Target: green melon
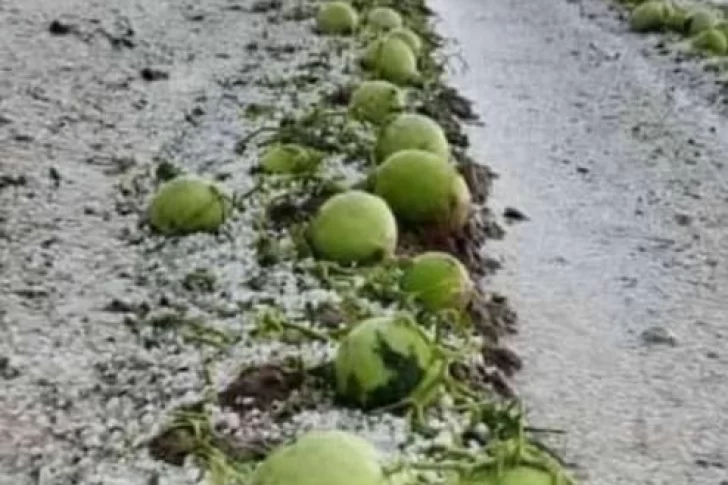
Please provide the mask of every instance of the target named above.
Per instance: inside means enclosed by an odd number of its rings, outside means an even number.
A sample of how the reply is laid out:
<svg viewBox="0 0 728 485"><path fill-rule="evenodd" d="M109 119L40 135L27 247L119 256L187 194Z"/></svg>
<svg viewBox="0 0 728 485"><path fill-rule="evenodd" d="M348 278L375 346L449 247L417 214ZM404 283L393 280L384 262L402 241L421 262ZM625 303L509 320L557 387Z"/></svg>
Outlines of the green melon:
<svg viewBox="0 0 728 485"><path fill-rule="evenodd" d="M719 19L716 13L706 9L697 9L689 14L685 24L689 35L694 36L706 30L713 28L718 23Z"/></svg>
<svg viewBox="0 0 728 485"><path fill-rule="evenodd" d="M379 78L401 85L411 84L419 78L419 72L417 66L417 59L414 53L407 43L398 37L391 37L387 36L382 42L375 54L374 69Z"/></svg>
<svg viewBox="0 0 728 485"><path fill-rule="evenodd" d="M630 25L631 29L637 32L646 32L657 31L665 27L669 14L669 9L665 3L660 1L649 1L640 5L633 10L630 19Z"/></svg>
<svg viewBox="0 0 728 485"><path fill-rule="evenodd" d="M372 123L378 125L382 123L392 114L402 111L405 107L405 97L403 92L395 85L387 81L379 80L373 81L365 81L353 92L350 104L350 112L355 119Z"/></svg>
<svg viewBox="0 0 728 485"><path fill-rule="evenodd" d="M701 32L692 39L691 43L693 48L713 55L722 56L728 54L728 40L724 32L715 28L711 28Z"/></svg>
<svg viewBox="0 0 728 485"><path fill-rule="evenodd" d="M685 33L688 15L684 8L673 5L670 11L670 13L665 21L665 27L671 31L683 34Z"/></svg>
<svg viewBox="0 0 728 485"><path fill-rule="evenodd" d="M417 300L428 310L435 311L450 309L463 311L473 298L474 285L467 270L458 259L449 254L440 252L428 252L414 258L406 269L402 278L401 289L415 296Z"/></svg>
<svg viewBox="0 0 728 485"><path fill-rule="evenodd" d="M392 30L388 35L388 37L395 37L400 39L404 41L410 48L417 58L421 54L422 48L422 40L415 32L408 28L404 27L400 27Z"/></svg>
<svg viewBox="0 0 728 485"><path fill-rule="evenodd" d="M404 150L396 153L387 159L377 170L374 176L374 191L387 202L396 216L404 223L431 225L452 230L459 230L467 221L471 204L471 194L463 179L454 166L438 155L419 150Z"/></svg>
<svg viewBox="0 0 728 485"><path fill-rule="evenodd" d="M258 466L251 480L252 485L385 485L387 481L379 461L380 457L375 448L367 441L353 434L341 431L328 431L316 430L307 432L294 441L275 450Z"/></svg>
<svg viewBox="0 0 728 485"><path fill-rule="evenodd" d="M322 205L307 230L308 239L315 254L320 258L342 264L369 263L389 257L395 252L398 233L395 219L387 203L381 198L363 191L351 190L333 196Z"/></svg>
<svg viewBox="0 0 728 485"><path fill-rule="evenodd" d="M324 157L316 151L297 144L276 144L269 146L261 158L261 168L266 172L274 174L300 174L314 171L319 165Z"/></svg>
<svg viewBox="0 0 728 485"><path fill-rule="evenodd" d="M316 19L317 30L322 33L328 35L343 35L352 33L356 30L358 23L358 15L355 9L349 4L345 2L336 1L323 4L319 9Z"/></svg>
<svg viewBox="0 0 728 485"><path fill-rule="evenodd" d="M183 175L168 181L160 186L152 201L148 211L149 220L152 227L159 232L168 235L183 235L198 232L213 232L220 228L225 221L231 209L228 197L223 194L220 188L213 183L195 176Z"/></svg>
<svg viewBox="0 0 728 485"><path fill-rule="evenodd" d="M402 26L403 22L401 15L396 11L387 7L378 7L371 10L367 16L366 23L369 28L377 32L386 32Z"/></svg>
<svg viewBox="0 0 728 485"><path fill-rule="evenodd" d="M372 71L376 69L377 60L384 44L385 38L379 38L370 42L364 50L360 61L361 65L364 69Z"/></svg>
<svg viewBox="0 0 728 485"><path fill-rule="evenodd" d="M337 397L343 404L367 410L396 403L412 395L416 390L429 381L432 371L437 367L433 353L433 345L413 320L404 316L374 318L357 323L342 341L338 349L334 363Z"/></svg>
<svg viewBox="0 0 728 485"><path fill-rule="evenodd" d="M415 149L430 152L446 159L450 158L450 147L444 131L436 121L424 115L412 113L404 113L395 117L383 127L377 138L374 154L376 161L380 163L396 152L408 149Z"/></svg>

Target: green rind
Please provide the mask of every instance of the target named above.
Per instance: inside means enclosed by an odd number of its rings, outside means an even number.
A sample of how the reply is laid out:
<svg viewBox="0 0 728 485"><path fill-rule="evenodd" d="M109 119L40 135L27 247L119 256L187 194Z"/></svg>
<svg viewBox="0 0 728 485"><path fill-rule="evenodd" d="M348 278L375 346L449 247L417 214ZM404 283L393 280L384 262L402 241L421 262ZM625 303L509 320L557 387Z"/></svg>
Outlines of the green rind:
<svg viewBox="0 0 728 485"><path fill-rule="evenodd" d="M350 103L350 112L355 119L372 123L376 125L382 124L392 115L405 109L405 97L403 92L395 85L387 81L381 80L375 80L373 81L365 81L356 89L352 95Z"/></svg>
<svg viewBox="0 0 728 485"><path fill-rule="evenodd" d="M308 238L314 252L319 258L344 264L365 263L378 261L392 255L396 249L398 231L395 218L386 202L379 197L362 191L352 190L331 197L322 205L308 229Z"/></svg>
<svg viewBox="0 0 728 485"><path fill-rule="evenodd" d="M338 350L334 364L338 402L348 406L353 406L368 410L396 403L409 396L423 383L433 365L432 345L412 320L401 317L380 317L359 322L342 341Z"/></svg>
<svg viewBox="0 0 728 485"><path fill-rule="evenodd" d="M256 470L250 485L384 485L387 481L380 464L378 453L370 443L355 435L340 431L309 431L292 443L279 448L269 455L266 459Z"/></svg>
<svg viewBox="0 0 728 485"><path fill-rule="evenodd" d="M406 292L415 295L416 299L428 310L435 311L450 309L461 311L468 305L471 300L474 286L467 270L458 259L448 253L434 252L427 252L414 258L402 277L401 287Z"/></svg>
<svg viewBox="0 0 728 485"><path fill-rule="evenodd" d="M316 19L316 27L319 32L326 35L344 35L353 33L357 28L359 20L357 11L349 4L345 2L340 2L329 2L324 4L319 8Z"/></svg>
<svg viewBox="0 0 728 485"><path fill-rule="evenodd" d="M440 156L420 150L404 150L394 154L377 169L374 179L374 191L387 202L398 219L408 224L417 224L434 225L444 228L456 229L466 220L463 215L469 213L469 190L466 194L462 193L463 188L468 189L455 167ZM460 207L465 202L467 207Z"/></svg>
<svg viewBox="0 0 728 485"><path fill-rule="evenodd" d="M384 126L378 136L374 152L376 160L379 164L398 151L410 149L423 150L440 156L446 159L450 158L450 146L444 131L436 121L424 115L413 113L405 113L397 116Z"/></svg>
<svg viewBox="0 0 728 485"><path fill-rule="evenodd" d="M166 235L184 235L199 232L213 232L219 229L228 217L230 209L229 202L218 187L213 183L194 176L185 175L177 177L161 185L151 203L148 211L150 224L156 231Z"/></svg>

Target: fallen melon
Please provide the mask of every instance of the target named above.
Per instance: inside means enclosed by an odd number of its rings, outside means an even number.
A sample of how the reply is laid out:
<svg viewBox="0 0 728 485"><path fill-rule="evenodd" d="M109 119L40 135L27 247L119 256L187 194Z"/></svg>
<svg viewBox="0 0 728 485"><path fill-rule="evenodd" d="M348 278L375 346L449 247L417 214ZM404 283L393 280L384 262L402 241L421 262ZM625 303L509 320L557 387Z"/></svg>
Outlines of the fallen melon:
<svg viewBox="0 0 728 485"><path fill-rule="evenodd" d="M401 282L401 289L408 293L414 295L417 301L430 311L438 311L448 309L463 311L471 301L474 289L474 285L467 270L459 260L450 254L439 252L427 252L416 257L410 262L403 275Z"/></svg>
<svg viewBox="0 0 728 485"><path fill-rule="evenodd" d="M182 175L168 181L161 185L151 203L149 210L149 220L152 227L159 232L168 235L180 235L198 232L213 232L220 228L225 221L230 211L229 198L223 194L220 188L212 182L191 175Z"/></svg>
<svg viewBox="0 0 728 485"><path fill-rule="evenodd" d="M358 23L358 15L355 9L349 3L338 1L324 3L319 9L316 19L317 30L323 34L332 35L339 35L350 34L356 30Z"/></svg>
<svg viewBox="0 0 728 485"><path fill-rule="evenodd" d="M433 226L450 231L458 230L466 224L471 205L471 194L463 179L454 166L441 156L421 150L404 150L396 153L387 159L377 170L374 175L374 189L389 205L397 218L406 223Z"/></svg>
<svg viewBox="0 0 728 485"><path fill-rule="evenodd" d="M405 97L403 92L395 85L387 81L379 80L365 81L356 89L352 95L350 103L350 112L355 119L372 123L378 125L382 124L390 115L402 111L405 107Z"/></svg>
<svg viewBox="0 0 728 485"><path fill-rule="evenodd" d="M307 230L307 237L315 254L322 259L345 264L367 263L380 260L393 255L396 247L398 233L395 218L386 202L380 197L359 190L351 190L333 196L322 205Z"/></svg>
<svg viewBox="0 0 728 485"><path fill-rule="evenodd" d="M448 159L450 155L450 147L444 131L436 121L424 115L413 113L404 113L395 117L383 127L378 136L375 148L375 159L380 163L396 152L407 149L416 149L430 152Z"/></svg>

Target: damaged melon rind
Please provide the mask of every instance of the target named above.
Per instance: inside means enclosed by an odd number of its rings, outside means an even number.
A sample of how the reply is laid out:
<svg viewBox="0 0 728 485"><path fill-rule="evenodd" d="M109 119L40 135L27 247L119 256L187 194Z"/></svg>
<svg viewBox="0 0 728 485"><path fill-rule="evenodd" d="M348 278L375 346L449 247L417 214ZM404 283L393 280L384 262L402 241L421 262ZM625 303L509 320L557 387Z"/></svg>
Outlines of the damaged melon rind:
<svg viewBox="0 0 728 485"><path fill-rule="evenodd" d="M437 122L427 116L415 113L404 113L395 117L384 126L377 139L375 150L375 158L377 162L381 162L391 155L399 151L407 149L416 149L430 152L447 159L450 155L450 146L444 131Z"/></svg>
<svg viewBox="0 0 728 485"><path fill-rule="evenodd" d="M474 285L467 270L459 260L448 253L436 252L426 252L414 258L406 269L402 278L401 285L402 290L415 296L416 300L425 308L431 311L438 311L448 309L463 311L471 301L474 289Z"/></svg>
<svg viewBox="0 0 728 485"><path fill-rule="evenodd" d="M219 229L224 223L229 214L230 208L229 198L224 195L219 187L211 182L192 175L182 175L168 181L161 185L151 203L148 213L150 224L156 231L166 235L183 235L198 232L213 232Z"/></svg>
<svg viewBox="0 0 728 485"><path fill-rule="evenodd" d="M328 35L343 35L353 33L357 28L359 19L357 12L351 5L345 2L334 1L323 4L319 9L316 19L316 28L320 33Z"/></svg>
<svg viewBox="0 0 728 485"><path fill-rule="evenodd" d="M359 190L351 190L333 196L322 205L307 230L307 236L314 252L319 258L343 264L350 264L374 262L389 257L394 254L397 242L398 232L395 218L386 202L379 197Z"/></svg>
<svg viewBox="0 0 728 485"><path fill-rule="evenodd" d="M380 125L391 115L404 110L405 106L405 96L401 89L388 81L380 80L365 81L356 89L352 95L349 108L352 115L355 119L372 123L376 125Z"/></svg>
<svg viewBox="0 0 728 485"><path fill-rule="evenodd" d="M374 191L387 202L398 219L408 224L433 226L439 230L454 231L461 229L468 219L462 215L470 213L471 195L462 177L453 165L440 156L420 150L404 150L396 153L387 159L377 170L374 176Z"/></svg>

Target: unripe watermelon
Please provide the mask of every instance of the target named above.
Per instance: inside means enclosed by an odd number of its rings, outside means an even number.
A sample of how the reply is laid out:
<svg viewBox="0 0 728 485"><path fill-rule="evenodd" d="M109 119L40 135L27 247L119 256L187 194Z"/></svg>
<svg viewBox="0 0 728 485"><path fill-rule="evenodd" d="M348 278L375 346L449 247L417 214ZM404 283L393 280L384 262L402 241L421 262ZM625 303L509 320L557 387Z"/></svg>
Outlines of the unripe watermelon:
<svg viewBox="0 0 728 485"><path fill-rule="evenodd" d="M452 230L461 229L467 220L471 205L471 195L463 179L454 166L439 156L431 153L419 150L404 150L396 153L386 160L377 170L374 176L374 191L387 202L396 216L405 223L431 225Z"/></svg>
<svg viewBox="0 0 728 485"><path fill-rule="evenodd" d="M395 117L383 127L378 136L375 148L375 159L380 163L398 151L409 149L414 149L426 151L439 155L444 158L450 158L450 147L444 131L437 122L427 116L415 113L404 113Z"/></svg>
<svg viewBox="0 0 728 485"><path fill-rule="evenodd" d="M307 236L314 252L320 258L344 264L373 262L393 255L397 242L397 227L395 219L389 207L383 199L363 191L351 190L333 196L322 205L307 230Z"/></svg>
<svg viewBox="0 0 728 485"><path fill-rule="evenodd" d="M385 485L387 481L379 461L379 456L375 448L368 442L354 434L338 431L309 431L290 444L281 447L270 454L257 468L252 478L251 485Z"/></svg>
<svg viewBox="0 0 728 485"><path fill-rule="evenodd" d="M461 311L470 303L475 288L467 270L458 259L449 254L440 252L427 252L414 258L405 270L401 283L402 290L414 295L419 302L428 310L435 311L450 309Z"/></svg>
<svg viewBox="0 0 728 485"><path fill-rule="evenodd" d="M213 183L195 176L183 175L168 181L160 186L149 207L149 220L152 227L156 230L167 235L182 235L197 232L212 232L218 229L225 221L230 211L229 199L223 194L220 188Z"/></svg>
<svg viewBox="0 0 728 485"><path fill-rule="evenodd" d="M334 1L323 4L319 10L316 18L317 28L319 32L329 35L337 35L350 34L356 30L358 23L358 15L355 9L349 3L338 1Z"/></svg>
<svg viewBox="0 0 728 485"><path fill-rule="evenodd" d="M371 409L396 403L412 395L419 387L428 382L434 368L436 368L433 352L433 345L412 320L403 316L373 318L360 322L348 333L341 343L334 362L336 381L336 389L339 400L345 404L366 409Z"/></svg>

